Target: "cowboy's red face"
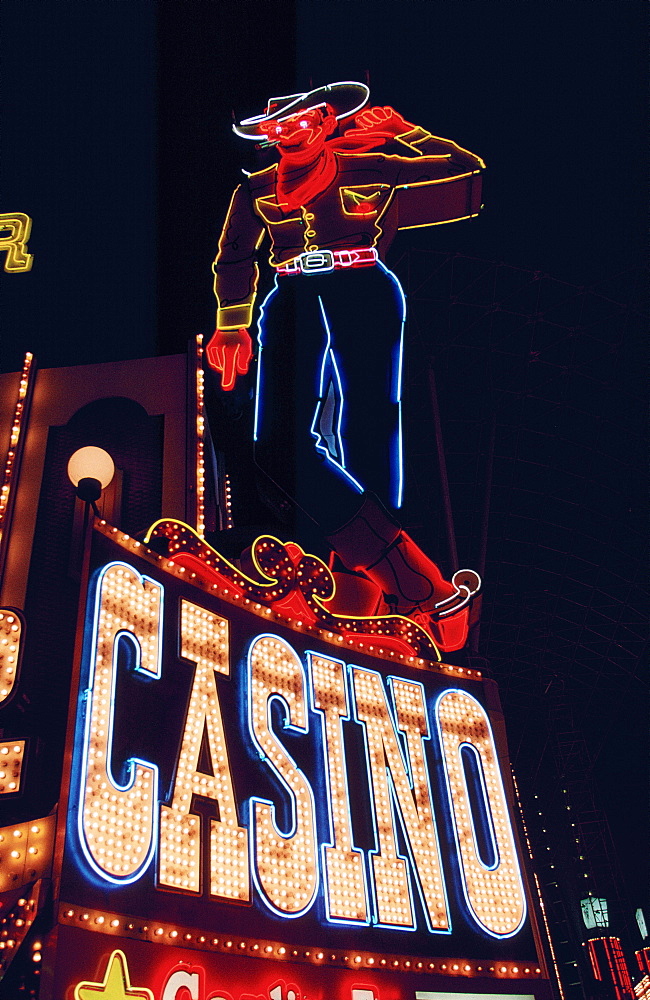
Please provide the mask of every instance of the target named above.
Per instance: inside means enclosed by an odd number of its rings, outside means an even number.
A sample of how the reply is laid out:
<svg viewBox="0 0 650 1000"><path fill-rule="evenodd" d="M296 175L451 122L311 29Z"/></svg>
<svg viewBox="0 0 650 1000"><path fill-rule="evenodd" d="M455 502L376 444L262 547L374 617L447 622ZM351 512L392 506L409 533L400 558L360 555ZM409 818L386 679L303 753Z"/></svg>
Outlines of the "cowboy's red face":
<svg viewBox="0 0 650 1000"><path fill-rule="evenodd" d="M260 130L265 134L269 142L277 144L280 154L307 151L314 152L323 147L327 139L337 126L337 118L326 108L313 108L279 120L268 120L259 126Z"/></svg>

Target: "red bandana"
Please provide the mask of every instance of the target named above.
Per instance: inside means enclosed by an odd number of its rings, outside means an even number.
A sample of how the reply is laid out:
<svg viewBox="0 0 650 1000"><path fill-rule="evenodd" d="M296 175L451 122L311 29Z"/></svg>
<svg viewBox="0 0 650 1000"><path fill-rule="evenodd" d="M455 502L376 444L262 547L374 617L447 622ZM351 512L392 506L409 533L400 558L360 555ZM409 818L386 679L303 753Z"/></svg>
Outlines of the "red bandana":
<svg viewBox="0 0 650 1000"><path fill-rule="evenodd" d="M293 162L290 154L286 154L280 158L277 176L277 202L291 211L307 204L324 192L335 179L337 174L335 152L365 152L384 144L387 140L360 136L346 136L328 141L312 161L299 163Z"/></svg>

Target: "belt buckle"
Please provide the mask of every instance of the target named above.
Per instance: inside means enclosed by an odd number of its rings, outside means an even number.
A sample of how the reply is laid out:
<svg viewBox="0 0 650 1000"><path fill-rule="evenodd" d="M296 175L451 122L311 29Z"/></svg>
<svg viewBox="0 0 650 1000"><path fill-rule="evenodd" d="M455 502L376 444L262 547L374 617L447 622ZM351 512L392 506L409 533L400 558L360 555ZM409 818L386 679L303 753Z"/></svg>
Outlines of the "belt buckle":
<svg viewBox="0 0 650 1000"><path fill-rule="evenodd" d="M324 273L333 271L335 266L335 260L334 253L329 250L318 250L301 254L299 259L301 272L305 274Z"/></svg>

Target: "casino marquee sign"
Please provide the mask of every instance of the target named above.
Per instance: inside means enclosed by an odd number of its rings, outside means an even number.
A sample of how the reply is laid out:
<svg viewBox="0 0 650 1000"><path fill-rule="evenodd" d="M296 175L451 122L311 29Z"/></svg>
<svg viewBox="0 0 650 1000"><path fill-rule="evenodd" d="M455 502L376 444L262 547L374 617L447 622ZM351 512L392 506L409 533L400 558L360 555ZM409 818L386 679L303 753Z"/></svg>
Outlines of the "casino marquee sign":
<svg viewBox="0 0 650 1000"><path fill-rule="evenodd" d="M93 531L83 645L77 669L76 714L71 724L54 995L69 1000L390 1000L480 996L550 998L516 822L503 729L495 686L475 671L443 664L427 636L405 618L352 619L328 612L333 580L324 564L295 545L264 536L253 547L258 579L243 575L181 522L159 521L142 543L98 520Z"/></svg>

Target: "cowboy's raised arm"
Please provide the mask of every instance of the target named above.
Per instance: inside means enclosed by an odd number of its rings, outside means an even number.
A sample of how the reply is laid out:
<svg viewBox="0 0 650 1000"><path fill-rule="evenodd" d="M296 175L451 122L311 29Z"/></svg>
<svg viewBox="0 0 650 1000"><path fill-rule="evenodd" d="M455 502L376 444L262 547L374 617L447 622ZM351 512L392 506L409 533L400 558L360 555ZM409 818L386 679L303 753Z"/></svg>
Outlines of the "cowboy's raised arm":
<svg viewBox="0 0 650 1000"><path fill-rule="evenodd" d="M407 183L417 177L423 166L422 160L426 161L429 176L433 179L484 169L486 165L481 158L450 140L435 136L423 128L407 121L393 108L387 106L368 108L358 114L355 119L355 129L346 131L345 136L359 136L376 137L378 141L389 139L399 142L410 155L406 157L401 168L398 183Z"/></svg>
<svg viewBox="0 0 650 1000"><path fill-rule="evenodd" d="M371 140L375 137L378 145L388 138L401 144L409 155L385 155L386 172L396 190L397 228L406 229L469 219L479 214L481 207L481 172L484 167L482 159L450 140L434 136L427 131L408 122L390 107L375 107L362 112L356 116L357 129L346 133L346 137L352 134L358 140L365 136Z"/></svg>

